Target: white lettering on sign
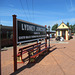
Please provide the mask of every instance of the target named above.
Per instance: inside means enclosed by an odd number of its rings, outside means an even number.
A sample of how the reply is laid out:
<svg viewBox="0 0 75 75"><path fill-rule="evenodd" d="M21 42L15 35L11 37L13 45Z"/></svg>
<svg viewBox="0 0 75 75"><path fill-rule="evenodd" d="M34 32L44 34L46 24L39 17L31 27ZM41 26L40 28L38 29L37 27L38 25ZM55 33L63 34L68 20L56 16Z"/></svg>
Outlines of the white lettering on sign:
<svg viewBox="0 0 75 75"><path fill-rule="evenodd" d="M27 31L35 31L35 26L33 26L27 25Z"/></svg>
<svg viewBox="0 0 75 75"><path fill-rule="evenodd" d="M34 34L40 34L40 32L34 32Z"/></svg>
<svg viewBox="0 0 75 75"><path fill-rule="evenodd" d="M26 30L26 24L22 24L21 27L22 25L22 30Z"/></svg>
<svg viewBox="0 0 75 75"><path fill-rule="evenodd" d="M45 31L45 29L40 27L38 27L37 26L36 31Z"/></svg>
<svg viewBox="0 0 75 75"><path fill-rule="evenodd" d="M21 28L24 32L24 30L31 31L35 31L35 26L28 25L24 24L21 24Z"/></svg>
<svg viewBox="0 0 75 75"><path fill-rule="evenodd" d="M39 38L44 37L46 37L46 35L34 35L30 36L19 36L19 40L27 39L36 38L41 37Z"/></svg>
<svg viewBox="0 0 75 75"><path fill-rule="evenodd" d="M36 31L34 30L39 31L46 31L45 28L38 27L37 26L35 30L35 26L23 24L21 24L21 28L24 32L24 30L29 31ZM39 34L41 33L36 33ZM36 34L35 32L34 34Z"/></svg>
<svg viewBox="0 0 75 75"><path fill-rule="evenodd" d="M19 39L25 39L25 36L19 36Z"/></svg>

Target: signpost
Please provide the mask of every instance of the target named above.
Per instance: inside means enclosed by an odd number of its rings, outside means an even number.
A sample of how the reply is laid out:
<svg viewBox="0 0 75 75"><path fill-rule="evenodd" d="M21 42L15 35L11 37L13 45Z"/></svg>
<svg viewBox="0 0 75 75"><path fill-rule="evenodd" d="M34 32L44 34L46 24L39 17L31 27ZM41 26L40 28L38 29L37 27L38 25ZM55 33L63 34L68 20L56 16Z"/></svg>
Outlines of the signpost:
<svg viewBox="0 0 75 75"><path fill-rule="evenodd" d="M14 60L14 72L17 71L17 47L16 34L16 15L13 15L13 48Z"/></svg>
<svg viewBox="0 0 75 75"><path fill-rule="evenodd" d="M16 15L13 15L13 46L14 60L14 72L17 71L17 44L21 43L28 42L36 40L36 41L43 38L46 38L46 27L39 25L29 22L21 20L16 18ZM46 41L47 43L47 38Z"/></svg>

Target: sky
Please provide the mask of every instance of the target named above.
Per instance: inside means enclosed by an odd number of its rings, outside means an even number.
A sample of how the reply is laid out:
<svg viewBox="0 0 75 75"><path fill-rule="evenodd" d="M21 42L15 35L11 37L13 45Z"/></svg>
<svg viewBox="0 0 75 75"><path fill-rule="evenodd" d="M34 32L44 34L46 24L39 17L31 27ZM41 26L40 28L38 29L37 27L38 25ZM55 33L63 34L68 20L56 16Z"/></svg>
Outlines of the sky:
<svg viewBox="0 0 75 75"><path fill-rule="evenodd" d="M41 25L45 26L46 25L51 27L55 24L58 23L59 25L63 22L62 21L66 24L68 21L70 25L71 23L72 25L75 24L75 0L0 0L0 24L8 26L13 26L12 14L13 16L14 14L17 15L17 18L23 20L27 21Z"/></svg>

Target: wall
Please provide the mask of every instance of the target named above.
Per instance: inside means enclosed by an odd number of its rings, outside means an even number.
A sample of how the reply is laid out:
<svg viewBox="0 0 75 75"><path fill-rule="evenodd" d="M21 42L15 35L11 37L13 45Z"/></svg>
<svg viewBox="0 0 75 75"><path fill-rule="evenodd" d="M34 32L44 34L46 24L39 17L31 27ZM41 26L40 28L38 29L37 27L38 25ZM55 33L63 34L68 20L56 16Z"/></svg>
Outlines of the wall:
<svg viewBox="0 0 75 75"><path fill-rule="evenodd" d="M70 28L63 23L61 24L60 25L57 29L65 29Z"/></svg>
<svg viewBox="0 0 75 75"><path fill-rule="evenodd" d="M66 40L70 40L68 38L68 30L66 30Z"/></svg>

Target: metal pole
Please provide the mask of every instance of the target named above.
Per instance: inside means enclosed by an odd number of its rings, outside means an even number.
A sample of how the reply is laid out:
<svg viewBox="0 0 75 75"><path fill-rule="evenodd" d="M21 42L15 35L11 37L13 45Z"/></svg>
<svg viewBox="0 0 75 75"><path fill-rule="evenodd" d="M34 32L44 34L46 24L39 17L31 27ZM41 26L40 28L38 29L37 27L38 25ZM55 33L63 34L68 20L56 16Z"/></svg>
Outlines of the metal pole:
<svg viewBox="0 0 75 75"><path fill-rule="evenodd" d="M47 48L47 36L46 36L45 40L46 44L45 43L45 48ZM47 35L47 30L46 29L46 33ZM47 27L46 24L45 27Z"/></svg>
<svg viewBox="0 0 75 75"><path fill-rule="evenodd" d="M50 48L50 26L48 26L49 34L49 50Z"/></svg>
<svg viewBox="0 0 75 75"><path fill-rule="evenodd" d="M13 48L14 60L14 72L17 71L17 48L16 35L16 15L12 15L13 17Z"/></svg>
<svg viewBox="0 0 75 75"><path fill-rule="evenodd" d="M1 24L0 26L0 75L1 75Z"/></svg>

